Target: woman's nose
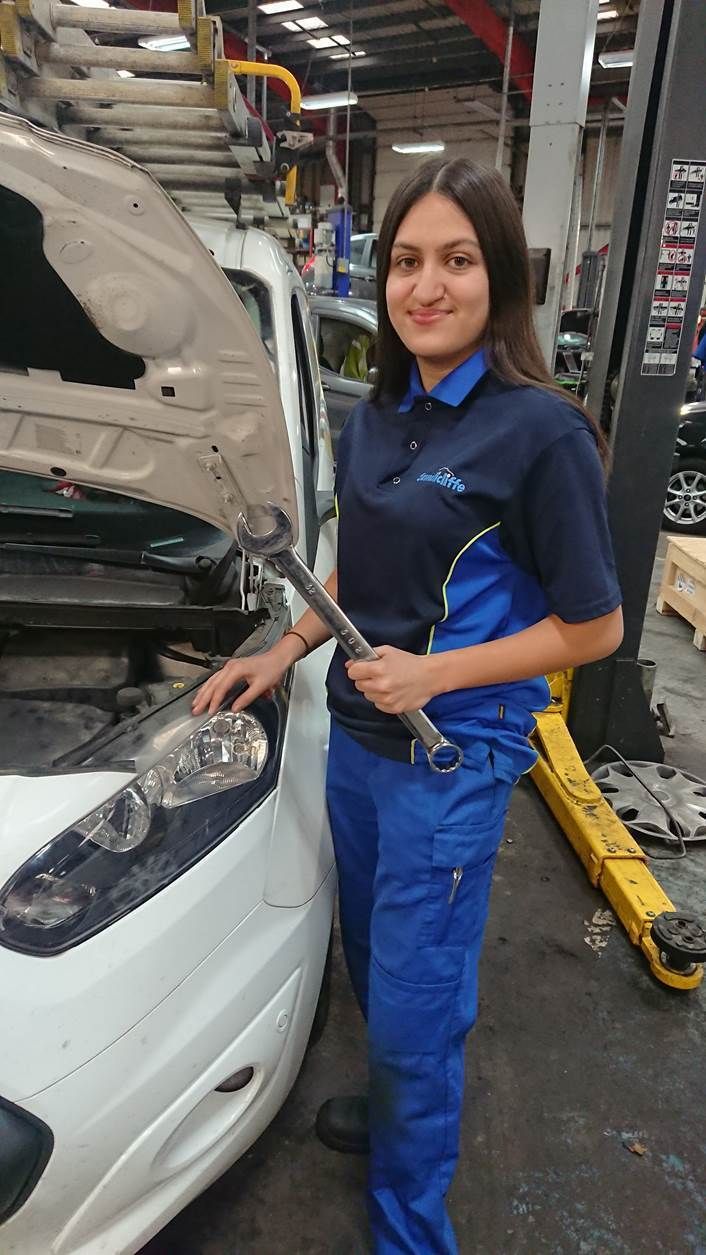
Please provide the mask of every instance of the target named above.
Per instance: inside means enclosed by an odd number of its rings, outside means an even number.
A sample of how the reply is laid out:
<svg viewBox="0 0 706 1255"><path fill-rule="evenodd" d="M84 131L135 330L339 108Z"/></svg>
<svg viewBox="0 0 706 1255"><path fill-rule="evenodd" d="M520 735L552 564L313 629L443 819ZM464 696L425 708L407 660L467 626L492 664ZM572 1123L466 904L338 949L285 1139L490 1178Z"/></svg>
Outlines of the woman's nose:
<svg viewBox="0 0 706 1255"><path fill-rule="evenodd" d="M415 288L415 296L422 302L429 305L443 297L444 289L443 277L434 265L423 266L418 273Z"/></svg>

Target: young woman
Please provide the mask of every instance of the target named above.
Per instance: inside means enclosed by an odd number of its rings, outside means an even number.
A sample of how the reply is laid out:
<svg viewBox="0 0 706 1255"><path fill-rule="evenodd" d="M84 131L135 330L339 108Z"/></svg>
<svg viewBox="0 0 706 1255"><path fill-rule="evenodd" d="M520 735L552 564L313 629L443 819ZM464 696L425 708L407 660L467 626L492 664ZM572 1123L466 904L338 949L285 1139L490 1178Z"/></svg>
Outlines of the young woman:
<svg viewBox="0 0 706 1255"><path fill-rule="evenodd" d="M327 680L332 721L327 796L339 873L342 938L353 988L368 1026L370 1099L331 1099L316 1122L321 1139L338 1150L370 1151L370 1214L377 1255L447 1255L458 1250L444 1203L457 1158L465 1038L476 1017L478 965L494 864L513 784L536 760L527 738L549 696L545 673L607 657L622 640L621 602L606 519L601 435L582 407L552 384L533 331L530 270L521 220L510 190L499 174L463 159L427 163L397 190L387 210L379 241L379 378L372 399L357 406L340 437L337 473L339 564L327 587L378 651L379 661L350 663L337 649ZM328 639L328 632L309 611L267 656L230 662L204 685L193 709L215 711L242 680L249 685L232 709L240 709L279 682L293 662ZM421 707L464 752L463 766L451 775L434 774L396 714Z"/></svg>

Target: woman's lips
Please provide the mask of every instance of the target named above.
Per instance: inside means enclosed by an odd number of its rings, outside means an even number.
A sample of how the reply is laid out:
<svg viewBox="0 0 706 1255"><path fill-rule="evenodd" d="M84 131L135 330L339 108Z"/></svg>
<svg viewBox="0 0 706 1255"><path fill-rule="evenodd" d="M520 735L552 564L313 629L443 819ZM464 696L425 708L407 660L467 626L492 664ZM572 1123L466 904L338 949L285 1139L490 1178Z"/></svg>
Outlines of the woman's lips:
<svg viewBox="0 0 706 1255"><path fill-rule="evenodd" d="M417 324L422 326L431 325L437 322L448 315L446 310L428 310L420 309L409 312L411 319Z"/></svg>

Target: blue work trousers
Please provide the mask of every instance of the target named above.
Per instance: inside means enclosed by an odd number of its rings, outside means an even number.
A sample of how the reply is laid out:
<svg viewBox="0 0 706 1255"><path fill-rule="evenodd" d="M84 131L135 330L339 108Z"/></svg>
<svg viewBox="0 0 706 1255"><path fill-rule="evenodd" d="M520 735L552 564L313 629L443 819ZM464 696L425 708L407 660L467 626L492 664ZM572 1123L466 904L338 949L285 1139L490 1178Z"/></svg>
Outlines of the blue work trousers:
<svg viewBox="0 0 706 1255"><path fill-rule="evenodd" d="M490 744L474 736L464 744L465 762L455 774L432 773L418 745L415 764L394 761L369 752L332 721L328 770L327 797L338 868L342 939L353 988L368 1025L371 1154L369 1172L369 1205L376 1255L456 1255L457 1246L444 1201L457 1163L464 1068L464 1042L477 1013L477 973L494 865L514 778L503 755L501 768Z"/></svg>

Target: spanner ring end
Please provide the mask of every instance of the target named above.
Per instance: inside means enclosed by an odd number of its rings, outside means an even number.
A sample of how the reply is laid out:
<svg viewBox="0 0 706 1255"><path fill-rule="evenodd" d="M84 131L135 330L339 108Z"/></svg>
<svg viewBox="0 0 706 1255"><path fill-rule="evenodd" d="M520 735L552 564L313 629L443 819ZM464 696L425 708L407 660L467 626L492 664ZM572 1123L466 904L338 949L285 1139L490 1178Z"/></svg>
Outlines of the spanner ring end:
<svg viewBox="0 0 706 1255"><path fill-rule="evenodd" d="M430 768L437 773L446 774L453 772L459 768L463 762L464 756L463 752L459 746L444 739L431 747L426 751Z"/></svg>

